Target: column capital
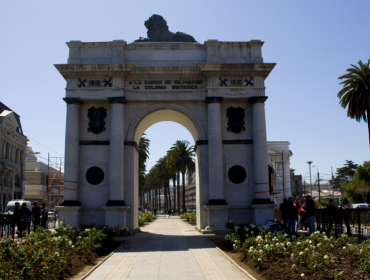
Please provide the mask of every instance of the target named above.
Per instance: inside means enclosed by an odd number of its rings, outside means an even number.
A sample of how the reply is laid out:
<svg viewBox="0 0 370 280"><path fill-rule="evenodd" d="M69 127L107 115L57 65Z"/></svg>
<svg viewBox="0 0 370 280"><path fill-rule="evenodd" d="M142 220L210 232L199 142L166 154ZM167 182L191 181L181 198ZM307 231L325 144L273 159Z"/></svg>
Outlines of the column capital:
<svg viewBox="0 0 370 280"><path fill-rule="evenodd" d="M250 98L248 102L252 104L257 103L263 103L269 98L266 96L254 96L250 97Z"/></svg>
<svg viewBox="0 0 370 280"><path fill-rule="evenodd" d="M109 97L108 100L111 104L123 104L127 103L127 101L125 97Z"/></svg>
<svg viewBox="0 0 370 280"><path fill-rule="evenodd" d="M208 96L210 97L206 97L205 101L207 104L214 103L221 103L223 101L223 97L216 97Z"/></svg>
<svg viewBox="0 0 370 280"><path fill-rule="evenodd" d="M79 98L63 98L63 100L68 104L66 105L74 104L79 105L83 104L83 101Z"/></svg>

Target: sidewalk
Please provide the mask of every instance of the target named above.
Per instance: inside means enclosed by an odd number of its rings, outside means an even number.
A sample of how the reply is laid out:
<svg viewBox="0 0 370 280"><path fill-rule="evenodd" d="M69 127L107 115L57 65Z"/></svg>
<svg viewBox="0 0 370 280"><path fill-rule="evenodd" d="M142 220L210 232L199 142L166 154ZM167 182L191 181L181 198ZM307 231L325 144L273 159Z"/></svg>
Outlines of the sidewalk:
<svg viewBox="0 0 370 280"><path fill-rule="evenodd" d="M251 279L242 272L211 244L206 237L194 229L195 228L179 219L170 219L159 219L153 222L142 229L143 232L136 234L129 240L125 244L127 249L122 247L109 258L90 275L85 279L92 280L94 279L98 280L109 279L115 280L124 279L143 279L147 280L156 279L189 279L193 280L204 279Z"/></svg>

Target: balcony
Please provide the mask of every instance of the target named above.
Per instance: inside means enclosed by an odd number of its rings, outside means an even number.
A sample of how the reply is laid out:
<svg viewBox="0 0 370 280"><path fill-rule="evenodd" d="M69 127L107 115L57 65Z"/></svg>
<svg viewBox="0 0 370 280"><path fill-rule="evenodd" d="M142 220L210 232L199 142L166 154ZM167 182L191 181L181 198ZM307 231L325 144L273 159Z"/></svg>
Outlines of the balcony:
<svg viewBox="0 0 370 280"><path fill-rule="evenodd" d="M8 167L13 168L17 171L20 171L20 166L15 162L11 160L5 158L1 158L3 159L0 159L0 167Z"/></svg>

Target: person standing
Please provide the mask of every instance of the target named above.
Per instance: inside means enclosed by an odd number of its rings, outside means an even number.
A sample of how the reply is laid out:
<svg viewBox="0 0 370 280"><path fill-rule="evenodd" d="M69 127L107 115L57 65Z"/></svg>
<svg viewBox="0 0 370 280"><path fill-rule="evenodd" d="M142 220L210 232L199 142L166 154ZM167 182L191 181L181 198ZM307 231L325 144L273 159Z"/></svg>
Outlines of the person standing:
<svg viewBox="0 0 370 280"><path fill-rule="evenodd" d="M33 225L33 231L36 232L37 227L40 226L40 214L41 212L40 207L39 207L37 202L34 202L33 205L32 209Z"/></svg>
<svg viewBox="0 0 370 280"><path fill-rule="evenodd" d="M314 222L315 214L315 204L310 195L308 195L306 196L307 202L307 208L306 213L307 221L309 229L309 233L311 234L315 232L315 226Z"/></svg>
<svg viewBox="0 0 370 280"><path fill-rule="evenodd" d="M171 213L171 209L169 209L168 212L168 218L170 218Z"/></svg>
<svg viewBox="0 0 370 280"><path fill-rule="evenodd" d="M297 210L294 206L293 203L293 198L291 197L290 196L286 204L286 214L287 226L287 230L293 234L296 234L295 229L295 222L298 211Z"/></svg>
<svg viewBox="0 0 370 280"><path fill-rule="evenodd" d="M299 229L299 217L298 213L301 206L298 200L295 200L295 203L292 205L295 207L297 215L296 215L295 219L297 230Z"/></svg>
<svg viewBox="0 0 370 280"><path fill-rule="evenodd" d="M155 209L154 207L153 212L156 217L156 208Z"/></svg>
<svg viewBox="0 0 370 280"><path fill-rule="evenodd" d="M47 211L46 204L44 203L42 203L41 212L41 225L44 229L48 229L47 228L48 212Z"/></svg>
<svg viewBox="0 0 370 280"><path fill-rule="evenodd" d="M282 204L281 202L279 209L280 207L280 211L283 223L283 229L285 229L286 231L287 227L286 210L287 198L284 198Z"/></svg>
<svg viewBox="0 0 370 280"><path fill-rule="evenodd" d="M19 232L18 235L21 231L21 222L20 207L20 203L18 202L15 203L15 208L13 214L14 214L15 224L17 227L17 231Z"/></svg>
<svg viewBox="0 0 370 280"><path fill-rule="evenodd" d="M29 235L30 233L30 229L31 217L31 213L30 209L28 209L27 203L24 202L22 205L22 208L20 209L21 225L21 230L22 232L26 230L28 230Z"/></svg>
<svg viewBox="0 0 370 280"><path fill-rule="evenodd" d="M337 207L335 204L334 199L330 199L330 204L326 207L326 211L328 216L329 226L329 231L330 233L333 229L333 222L335 214Z"/></svg>
<svg viewBox="0 0 370 280"><path fill-rule="evenodd" d="M352 207L352 203L349 202L347 198L344 198L343 201L342 207L344 210L344 220L347 230L347 234L350 235L351 235L350 225L349 218L350 214L350 210Z"/></svg>

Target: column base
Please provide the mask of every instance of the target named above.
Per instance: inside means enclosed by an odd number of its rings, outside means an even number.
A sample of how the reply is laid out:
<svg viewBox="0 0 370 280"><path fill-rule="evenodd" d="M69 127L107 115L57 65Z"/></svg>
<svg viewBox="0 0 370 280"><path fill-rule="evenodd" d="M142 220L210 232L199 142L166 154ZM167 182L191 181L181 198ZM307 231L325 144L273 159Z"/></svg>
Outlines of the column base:
<svg viewBox="0 0 370 280"><path fill-rule="evenodd" d="M203 207L207 210L207 224L208 224L205 228L205 230L202 230L202 233L228 233L229 231L225 228L225 224L228 220L228 210L229 210L231 206L221 205L208 205Z"/></svg>
<svg viewBox="0 0 370 280"><path fill-rule="evenodd" d="M77 200L66 200L60 205L63 206L68 206L66 207L73 206L81 206L81 203Z"/></svg>
<svg viewBox="0 0 370 280"><path fill-rule="evenodd" d="M83 207L77 206L56 206L55 208L58 210L59 214L59 218L58 220L66 223L66 225L70 225L74 227L78 230L81 230L81 208Z"/></svg>
<svg viewBox="0 0 370 280"><path fill-rule="evenodd" d="M227 203L225 199L210 199L209 201L209 205L227 205Z"/></svg>
<svg viewBox="0 0 370 280"><path fill-rule="evenodd" d="M106 206L125 206L125 201L123 200L108 200L108 203L107 201Z"/></svg>
<svg viewBox="0 0 370 280"><path fill-rule="evenodd" d="M129 229L126 225L126 211L130 209L130 207L128 206L110 206L108 207L102 207L105 212L105 225L106 225L113 228L118 226L122 227L128 231Z"/></svg>
<svg viewBox="0 0 370 280"><path fill-rule="evenodd" d="M253 204L273 204L273 201L269 198L265 198L267 199L254 199L252 203Z"/></svg>
<svg viewBox="0 0 370 280"><path fill-rule="evenodd" d="M253 223L258 226L262 226L268 224L269 221L274 220L274 208L278 205L274 204L253 204L252 206L251 204L252 211L252 215Z"/></svg>

